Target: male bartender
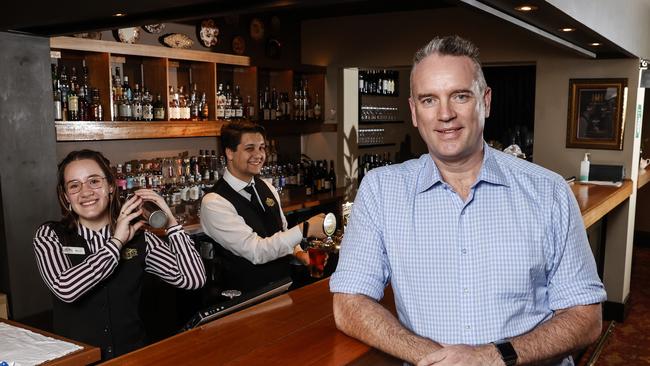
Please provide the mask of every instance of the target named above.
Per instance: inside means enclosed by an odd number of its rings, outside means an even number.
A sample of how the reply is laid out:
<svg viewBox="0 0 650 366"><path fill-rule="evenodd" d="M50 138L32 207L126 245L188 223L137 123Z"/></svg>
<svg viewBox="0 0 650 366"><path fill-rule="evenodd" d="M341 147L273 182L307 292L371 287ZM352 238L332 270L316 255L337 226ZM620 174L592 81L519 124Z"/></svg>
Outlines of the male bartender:
<svg viewBox="0 0 650 366"><path fill-rule="evenodd" d="M308 233L303 233L304 222L289 229L280 205L280 200L275 188L258 177L265 161L266 154L265 131L262 126L245 121L235 121L221 128L221 145L227 159L227 166L222 177L202 200L200 214L203 231L223 247L224 262L223 267L224 281L227 286L243 291L253 290L274 281L290 276L292 255L305 265L309 263L309 256L300 249L299 244L304 235L324 238L323 225L323 214L309 218Z"/></svg>

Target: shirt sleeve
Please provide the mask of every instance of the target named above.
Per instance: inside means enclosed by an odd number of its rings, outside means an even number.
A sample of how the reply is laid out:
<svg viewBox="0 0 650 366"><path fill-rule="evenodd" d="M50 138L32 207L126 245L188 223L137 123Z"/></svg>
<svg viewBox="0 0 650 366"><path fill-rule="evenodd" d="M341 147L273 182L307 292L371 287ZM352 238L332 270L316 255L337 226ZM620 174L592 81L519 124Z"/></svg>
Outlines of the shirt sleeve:
<svg viewBox="0 0 650 366"><path fill-rule="evenodd" d="M194 246L194 242L190 237L183 229L181 225L176 225L167 229L167 236L169 243L163 240L151 232L145 231L145 238L147 246L146 271L158 276L166 282L176 287L186 289L197 289L202 287L206 281L205 269L201 258Z"/></svg>
<svg viewBox="0 0 650 366"><path fill-rule="evenodd" d="M293 253L293 247L301 241L302 236L298 225L288 230L278 232L269 237L262 238L251 228L237 212L234 206L226 199L215 193L210 193L203 198L200 214L202 228L205 233L218 243L231 252L248 260L254 264L262 264ZM286 230L286 220L282 213L283 226Z"/></svg>
<svg viewBox="0 0 650 366"><path fill-rule="evenodd" d="M108 241L101 249L94 253L89 253L84 261L74 266L63 252L63 245L54 230L48 225L42 225L37 229L33 242L35 255L40 274L48 288L61 300L68 303L74 302L96 285L111 275L119 263L119 250L112 241Z"/></svg>
<svg viewBox="0 0 650 366"><path fill-rule="evenodd" d="M552 221L553 225L551 238L553 254L548 277L548 292L550 309L556 310L569 308L574 306L600 303L606 299L606 294L601 280L599 279L593 254L589 245L581 213L575 197L565 182L558 182L554 191L554 202L552 212Z"/></svg>
<svg viewBox="0 0 650 366"><path fill-rule="evenodd" d="M339 260L337 268L330 281L330 291L336 293L359 294L365 295L378 301L383 297L384 289L389 280L391 275L381 229L383 220L383 215L379 197L381 196L378 187L378 175L371 171L363 180L353 206L352 211L339 253Z"/></svg>

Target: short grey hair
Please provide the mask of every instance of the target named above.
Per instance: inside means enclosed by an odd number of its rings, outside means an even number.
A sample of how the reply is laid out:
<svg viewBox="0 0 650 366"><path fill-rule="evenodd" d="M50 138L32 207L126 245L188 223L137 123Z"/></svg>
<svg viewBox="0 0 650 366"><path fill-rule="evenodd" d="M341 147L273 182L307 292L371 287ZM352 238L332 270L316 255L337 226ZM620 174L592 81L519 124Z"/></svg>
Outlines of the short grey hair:
<svg viewBox="0 0 650 366"><path fill-rule="evenodd" d="M478 87L478 91L481 95L487 88L487 84L482 70L478 47L471 42L457 35L451 36L435 37L423 47L416 52L413 58L413 63L410 76L411 88L411 95L412 91L413 74L416 67L420 62L430 55L453 56L464 56L470 58L474 65L475 69L474 83Z"/></svg>

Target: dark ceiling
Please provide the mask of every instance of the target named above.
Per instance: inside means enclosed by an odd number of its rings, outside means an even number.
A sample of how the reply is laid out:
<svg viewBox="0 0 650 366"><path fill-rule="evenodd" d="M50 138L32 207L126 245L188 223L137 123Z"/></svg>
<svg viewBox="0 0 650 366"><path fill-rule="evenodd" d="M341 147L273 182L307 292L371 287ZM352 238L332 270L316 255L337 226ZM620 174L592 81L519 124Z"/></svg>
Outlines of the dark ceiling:
<svg viewBox="0 0 650 366"><path fill-rule="evenodd" d="M63 35L82 32L173 21L180 22L238 14L269 13L279 13L288 14L299 20L316 18L398 11L404 11L455 6L462 6L475 9L474 0L333 0L159 0L57 1L44 1L24 0L12 3L0 20L0 31L12 31L47 36ZM596 54L598 58L611 58L632 57L629 53L619 47L562 12L543 0L526 0L525 2L539 7L535 12L523 13L514 10L515 6L522 5L523 0L480 0L481 3L518 19L566 41ZM558 30L564 27L576 28L574 32L566 33ZM602 46L588 46L593 42L600 42ZM122 17L114 17L115 13L127 13Z"/></svg>

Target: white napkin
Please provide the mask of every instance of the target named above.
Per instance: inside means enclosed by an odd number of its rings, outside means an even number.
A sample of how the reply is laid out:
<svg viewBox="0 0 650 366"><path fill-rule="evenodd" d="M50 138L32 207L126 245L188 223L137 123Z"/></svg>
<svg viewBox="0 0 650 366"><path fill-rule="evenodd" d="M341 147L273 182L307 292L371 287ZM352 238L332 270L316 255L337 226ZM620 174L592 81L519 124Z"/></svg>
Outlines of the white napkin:
<svg viewBox="0 0 650 366"><path fill-rule="evenodd" d="M4 361L11 366L35 365L58 358L83 348L72 343L59 340L49 337L21 328L4 323L0 323L0 362Z"/></svg>

